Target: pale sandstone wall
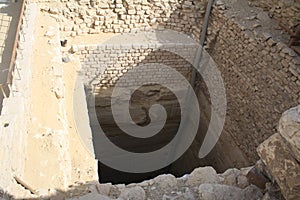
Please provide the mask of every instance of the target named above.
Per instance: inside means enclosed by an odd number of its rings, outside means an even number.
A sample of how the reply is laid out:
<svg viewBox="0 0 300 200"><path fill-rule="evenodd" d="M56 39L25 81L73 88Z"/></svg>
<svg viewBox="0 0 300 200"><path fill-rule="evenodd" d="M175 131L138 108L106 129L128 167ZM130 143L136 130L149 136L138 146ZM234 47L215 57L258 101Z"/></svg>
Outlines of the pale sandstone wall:
<svg viewBox="0 0 300 200"><path fill-rule="evenodd" d="M24 174L25 160L27 135L25 131L27 126L27 124L25 120L30 111L29 103L30 89L28 87L31 74L31 68L30 64L32 53L33 34L33 24L37 9L36 4L27 4L24 14L24 19L21 28L19 44L17 51L16 63L14 73L13 71L12 90L8 99L4 99L3 106L0 119L1 123L0 134L0 184L1 182L0 188L2 188L4 192L11 195L13 194L15 198L21 197L24 198L30 193L15 182L14 176L20 177Z"/></svg>

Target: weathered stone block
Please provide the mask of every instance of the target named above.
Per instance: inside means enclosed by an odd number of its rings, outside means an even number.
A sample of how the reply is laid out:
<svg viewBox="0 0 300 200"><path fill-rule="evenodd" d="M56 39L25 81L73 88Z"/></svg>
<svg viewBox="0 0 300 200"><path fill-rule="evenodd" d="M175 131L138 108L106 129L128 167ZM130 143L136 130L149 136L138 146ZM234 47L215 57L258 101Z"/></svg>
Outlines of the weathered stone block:
<svg viewBox="0 0 300 200"><path fill-rule="evenodd" d="M291 109L285 112L280 120L279 125L279 130L280 134L287 142L293 153L293 155L300 163L300 105L296 107Z"/></svg>
<svg viewBox="0 0 300 200"><path fill-rule="evenodd" d="M258 153L262 160L266 165L272 175L280 187L282 192L286 199L293 200L300 199L300 166L298 161L294 158L292 153L288 146L283 139L280 134L275 134L259 146Z"/></svg>

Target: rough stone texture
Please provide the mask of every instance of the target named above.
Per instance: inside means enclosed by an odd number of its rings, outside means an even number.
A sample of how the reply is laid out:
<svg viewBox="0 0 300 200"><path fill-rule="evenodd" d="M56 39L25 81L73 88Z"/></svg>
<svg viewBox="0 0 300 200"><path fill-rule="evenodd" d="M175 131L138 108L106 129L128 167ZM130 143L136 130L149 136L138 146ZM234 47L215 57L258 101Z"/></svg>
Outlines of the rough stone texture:
<svg viewBox="0 0 300 200"><path fill-rule="evenodd" d="M250 186L242 190L242 189L236 187L224 185L214 184L201 184L199 188L199 196L201 200L217 200L215 199L222 200L246 200L261 199L263 195L261 191L262 190L260 190L254 186Z"/></svg>
<svg viewBox="0 0 300 200"><path fill-rule="evenodd" d="M272 23L264 12L259 12L254 18L258 18L258 22L254 20L249 26L245 26L238 20L243 19L230 13L222 2L218 2L212 14L208 36L207 47L220 68L225 81L228 97L228 116L223 134L232 135L236 144L253 163L257 157L254 150L258 144L272 134L276 129L277 122L282 112L288 108L299 102L300 86L299 68L300 62L298 56L278 39L273 33L273 29L269 30L272 34L262 32L262 21L267 20L263 23ZM42 9L58 19L61 17L61 29L63 36L105 32L134 32L138 28L145 30L150 27L155 28L169 28L188 33L198 40L201 32L202 14L205 7L205 3L185 1L181 4L171 1L155 1L151 2L141 1L116 1L112 2L94 1L75 1L73 2L63 2L62 7L58 9ZM260 155L281 187L284 194L291 199L300 198L294 194L299 188L299 181L299 167L294 156L298 150L290 151L281 136L277 134L263 144L259 149ZM196 198L200 196L198 192L186 185L186 181L193 179L188 177L179 179L175 187L180 189L166 193L155 186L153 180L140 185L144 190L147 197L168 198ZM237 172L229 173L230 177L222 175L219 180L223 178L231 185L240 182L240 187L244 188L244 176L236 177ZM118 198L125 186L112 186L101 191L112 198ZM21 143L21 132L14 132L12 128L9 132L14 134L1 135L19 138L16 142ZM22 85L28 85L15 79L13 87L18 97L18 89ZM10 150L12 138L6 138L3 143L6 150L7 144ZM10 159L21 163L20 155L12 152L15 156ZM84 49L83 54L99 54L90 49ZM9 179L6 187L15 187L16 183ZM216 178L214 174L213 179L201 177L209 182L214 182ZM6 103L10 108L21 103L11 103ZM288 137L289 144L295 147L294 141L290 141ZM4 154L5 160L9 160L9 154ZM7 173L6 169L1 172L11 174L12 169ZM294 15L298 19L298 9ZM81 50L73 48L73 52ZM240 163L232 163L232 165L240 165ZM250 22L253 17L248 15ZM272 1L270 5L277 5ZM249 187L246 191L253 191ZM288 21L288 17L282 17ZM279 134L286 136L284 132ZM286 14L286 11L279 11ZM249 11L249 7L244 8ZM246 11L245 13L253 15Z"/></svg>
<svg viewBox="0 0 300 200"><path fill-rule="evenodd" d="M205 11L207 0L177 1L179 0L162 0L158 1L154 0L149 1L145 0L137 0L107 1L109 0L101 1L94 0L90 1L70 1L62 0L61 10L62 16L61 20L62 28L66 36L69 35L96 34L102 32L110 32L114 33L127 32L131 32L138 29L143 30L147 30L151 27L160 28L166 28L188 33L196 27L201 25L201 19Z"/></svg>
<svg viewBox="0 0 300 200"><path fill-rule="evenodd" d="M176 83L180 84L178 79L167 74L160 70L160 66L157 63L171 67L181 73L188 80L190 80L191 76L192 67L190 63L193 61L196 47L194 43L185 40L176 42L176 38L181 37L175 34L168 44L160 44L160 39L148 40L146 42L142 40L145 35L141 34L134 34L131 36L119 36L118 39L109 41L103 44L87 45L73 45L71 50L77 49L75 55L79 56L82 66L81 72L84 78L85 85L96 85L101 88L108 88L114 86L117 81L120 86L128 86L128 87L141 84L146 78L153 80L155 82L159 81L163 83ZM127 80L118 81L122 76L134 68L137 69L145 64L149 65L146 70L137 70L133 77ZM166 33L162 32L152 33L153 37L159 34L166 36ZM178 55L180 54L186 55L186 60ZM174 48L176 52L181 52L178 54L174 53ZM143 37L140 40L139 37Z"/></svg>
<svg viewBox="0 0 300 200"><path fill-rule="evenodd" d="M194 200L198 199L209 200L228 200L246 200L261 199L263 196L263 191L252 185L250 185L245 188L234 186L229 186L224 183L216 184L216 179L222 180L224 178L226 179L229 174L218 174L210 167L196 169L195 171L201 171L204 173L195 173L178 178L176 178L172 175L161 175L153 179L145 181L141 183L133 183L128 185L118 184L120 185L103 184L80 186L77 190L76 188L67 194L68 199L72 199L77 200L85 197L93 199L98 197L99 198L107 199L138 200L150 199L157 200L163 199L168 200ZM192 186L189 181L197 177L202 179L202 182L194 181ZM241 176L246 173L241 170L235 169L234 171ZM90 194L85 194L85 196L79 197L80 192L84 195L88 190Z"/></svg>
<svg viewBox="0 0 300 200"><path fill-rule="evenodd" d="M223 133L225 135L231 135L237 146L244 152L250 163L254 163L258 158L255 151L259 144L276 132L278 123L282 113L288 109L300 103L299 97L300 91L300 62L299 57L282 42L288 42L288 36L275 28L275 23L272 19L264 18L258 20L262 27L254 28L251 26L257 22L246 19L254 15L264 15L263 10L249 7L246 1L239 1L234 4L225 3L215 7L212 14L208 31L208 51L218 66L223 76L226 88L227 100L227 116ZM266 39L263 33L265 32L272 33L272 38Z"/></svg>
<svg viewBox="0 0 300 200"><path fill-rule="evenodd" d="M209 160L217 170L223 171L230 167L241 167L254 164L258 157L255 150L258 145L277 131L277 123L280 118L281 113L300 102L298 97L300 93L300 58L282 42L288 42L289 36L278 29L277 21L269 17L268 13L259 8L249 6L247 0L235 1L225 0L217 1L211 14L206 47L220 70L225 81L227 98L227 116L223 133ZM185 1L179 3L178 1L148 1L90 2L86 1L72 2L61 2L61 30L63 35L81 35L108 32L136 32L138 27L143 30L168 28L191 36L198 41L200 37L203 14L206 5L205 1ZM70 51L80 55L82 61L86 67L83 73L90 79L100 74L99 78L103 79L101 85L105 87L114 85L119 78L130 69L130 65L123 62L128 58L135 60L132 64L150 53L152 48L147 48L135 46L132 56L116 55L118 48L115 44L115 49L109 45L75 45ZM266 4L277 7L278 12L282 12L282 19L288 19L284 13L290 13L293 19L298 19L297 4L292 5L291 1L281 1L277 3L270 0ZM117 56L116 63L112 68L102 71L96 66ZM223 147L222 142L227 144L228 154L235 155L230 159L219 150ZM145 11L143 14L139 13L140 9ZM231 144L235 147L229 147L228 140ZM188 74L188 71L183 71L184 75ZM258 1L260 5L264 1Z"/></svg>
<svg viewBox="0 0 300 200"><path fill-rule="evenodd" d="M225 82L228 105L227 106L227 116L221 140L211 155L220 159L209 159L209 162L214 163L217 170L224 170L230 167L236 166L240 167L255 163L258 158L255 150L258 145L277 131L277 124L282 112L300 102L298 97L300 93L300 58L282 42L288 40L288 35L279 30L276 22L269 17L267 13L260 9L249 7L247 1L243 0L238 3L226 0L226 4L219 1L215 5L211 16L206 47L216 63L221 72ZM129 57L118 55L119 59L114 60L119 64L113 64L112 68L102 71L95 66L107 61L104 55L109 55L113 58L119 47L95 45L76 45L72 48L72 52L76 51L81 56L81 60L87 68L84 72L88 79L100 73L103 86L111 86L125 73L130 70L130 66L122 62ZM171 27L164 27L180 31L192 36L195 40L199 40L201 31L202 17L199 17L200 22L187 32L181 29L180 23L173 23ZM229 159L220 152L222 142L227 144L230 139L234 147L226 153L234 155L240 160ZM137 56L143 57L149 54L150 48L139 47L142 50L134 50L131 59L138 61ZM168 17L165 21L170 23L178 17L177 13L182 10L171 11L175 14ZM239 148L243 154L237 156L236 152ZM109 5L105 9L110 12L113 8ZM188 22L184 17L178 21ZM78 10L82 5L75 4ZM181 69L184 74L188 74L182 67ZM99 57L100 51L104 58ZM262 26L254 27L257 23ZM190 9L191 14L194 9ZM156 28L153 24L152 28Z"/></svg>
<svg viewBox="0 0 300 200"><path fill-rule="evenodd" d="M146 198L145 193L145 192L142 187L138 186L130 188L128 188L124 189L121 193L119 198L121 199L128 200L144 200Z"/></svg>
<svg viewBox="0 0 300 200"><path fill-rule="evenodd" d="M285 112L280 120L279 125L279 132L282 137L286 140L289 146L292 151L294 157L300 162L300 105L296 107L291 109Z"/></svg>
<svg viewBox="0 0 300 200"><path fill-rule="evenodd" d="M300 1L298 0L249 0L251 6L252 5L257 6L262 8L268 11L270 17L273 17L280 22L285 25L289 26L293 26L300 22Z"/></svg>
<svg viewBox="0 0 300 200"><path fill-rule="evenodd" d="M283 194L286 199L295 199L295 200L300 198L300 166L298 161L294 158L293 154L284 140L280 134L275 134L259 146L258 151L259 155L280 187Z"/></svg>
<svg viewBox="0 0 300 200"><path fill-rule="evenodd" d="M194 170L189 176L187 182L187 184L192 186L204 184L202 183L212 183L216 184L220 182L220 179L215 170L211 167L205 167L203 168L199 168Z"/></svg>

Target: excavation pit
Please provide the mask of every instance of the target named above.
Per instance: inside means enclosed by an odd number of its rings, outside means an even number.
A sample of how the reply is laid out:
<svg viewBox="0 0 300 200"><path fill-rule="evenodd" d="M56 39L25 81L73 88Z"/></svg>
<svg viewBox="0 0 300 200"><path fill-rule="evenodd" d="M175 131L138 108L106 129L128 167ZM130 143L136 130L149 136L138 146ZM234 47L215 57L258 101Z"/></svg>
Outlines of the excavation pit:
<svg viewBox="0 0 300 200"><path fill-rule="evenodd" d="M127 173L107 167L104 161L111 157L97 161L97 148L101 146L96 138L98 134L94 127L100 125L105 131L105 136L115 145L130 152L139 154L161 149L168 144L176 137L182 118L179 105L173 93L162 84L138 84L152 74L152 79L159 78L168 83L183 85L173 76L157 76L163 74L162 68L153 64L158 63L169 66L184 76L190 82L192 78L191 62L186 62L174 51L178 48L192 58L190 50L193 46L187 38L199 41L201 36L207 0L177 1L170 0L156 1L149 0L137 1L98 1L70 0L68 1L24 1L25 11L20 22L20 31L16 38L16 58L14 65L10 96L4 99L1 117L0 144L1 148L0 181L4 191L18 199L30 198L34 196L23 186L16 182L16 178L33 188L39 197L43 195L56 197L63 193L72 198L78 194L97 195L96 199L102 199L108 196L113 199L122 198L132 190L141 192L143 199L160 199L171 196L181 199L185 196L197 198L208 191L211 185L206 184L200 188L199 178L211 178L204 181L224 185L213 189L220 191L232 184L239 189L250 186L246 176L249 171L243 167L253 166L260 158L264 162L280 187L287 199L292 198L299 185L295 184L286 188L287 183L298 183L292 170L287 170L282 164L287 162L292 163L292 169L299 172L295 142L282 129L278 130L278 122L283 112L299 103L299 56L287 46L289 37L277 24L287 24L291 27L299 22L299 8L283 0L277 1L269 0L264 2L251 0L252 4L260 7L249 7L248 1L216 1L209 18L205 46L220 72L226 89L227 111L225 124L218 142L209 154L203 159L199 159L199 150L203 145L212 116L211 96L204 81L197 75L195 91L201 113L196 136L193 142L183 155L171 163L149 173ZM163 121L160 115L152 121L150 110L154 104L164 106L167 114L166 127L160 132L144 141L137 139L121 130L109 108L113 105L110 98L119 98L111 92L121 80L133 70L144 64L152 64L154 73L140 71L123 83L125 88L135 84L140 85L129 100L130 105L128 110L135 124L142 128L146 127L152 122L156 123ZM165 35L162 30L171 30L188 37L184 39L173 34ZM154 190L167 183L171 183L169 188L160 191ZM283 141L282 136L291 144L292 154ZM82 80L74 84L78 70ZM181 178L177 179L171 175L157 175L169 173ZM262 143L273 134L278 132L266 142ZM132 161L133 167L140 162ZM170 150L165 158L175 151ZM4 32L1 39L7 39ZM109 152L111 148L105 148L105 152ZM91 200L91 195L83 197ZM116 184L125 182L126 186ZM231 194L223 191L222 195ZM256 152L259 145L259 156ZM120 101L125 100L120 95ZM91 117L94 110L96 115ZM59 43L66 40L66 44ZM251 195L252 199L259 199ZM131 184L145 181L140 184ZM243 168L238 170L230 168ZM95 100L93 105L91 98ZM106 184L111 182L115 185ZM109 187L111 192L107 193Z"/></svg>
<svg viewBox="0 0 300 200"><path fill-rule="evenodd" d="M135 153L145 153L157 151L170 143L176 135L182 119L182 111L176 95L164 84L172 86L188 100L188 87L185 87L184 80L190 85L192 78L193 66L198 48L197 43L187 36L173 31L156 31L131 34L118 35L101 44L83 45L72 46L76 51L76 55L80 57L82 67L80 73L86 92L90 123L93 137L93 146L97 156L98 147L102 145L96 138L99 131L97 125L101 127L107 138L115 145L127 151ZM216 156L214 152L210 154L204 159L199 159L199 151L206 136L211 118L211 104L210 95L206 84L200 73L196 72L195 93L200 111L199 116L201 120L197 123L195 119L189 117L188 122L196 123L196 134L191 144L178 158L168 165L148 173L128 173L116 170L108 166L99 159L98 168L99 179L101 183L111 182L116 184L121 183L129 184L153 178L161 174L170 174L180 177L191 172L196 168L202 166L213 166L221 172L226 170L231 163L237 163L241 166L247 166L242 152L233 144L225 144L226 148L232 152L230 154L222 153ZM153 105L159 104L165 109L167 116L165 125L161 131L155 135L146 139L132 137L120 129L112 112L112 100L117 104L126 100L121 92L114 94L116 88L121 91L128 90L131 95L129 99L129 112L134 124L144 128L151 122L158 124L162 122L163 118L158 117L151 121L149 111ZM216 147L220 148L221 143L232 140L228 135L222 138ZM170 67L175 72L180 74L181 79L167 71L164 66ZM208 66L207 53L205 52L204 58L201 63L202 66ZM121 125L126 127L132 124L124 119ZM176 150L176 146L167 153L171 156ZM122 107L120 112L128 108ZM151 81L145 84L146 79ZM127 41L135 41L133 44Z"/></svg>

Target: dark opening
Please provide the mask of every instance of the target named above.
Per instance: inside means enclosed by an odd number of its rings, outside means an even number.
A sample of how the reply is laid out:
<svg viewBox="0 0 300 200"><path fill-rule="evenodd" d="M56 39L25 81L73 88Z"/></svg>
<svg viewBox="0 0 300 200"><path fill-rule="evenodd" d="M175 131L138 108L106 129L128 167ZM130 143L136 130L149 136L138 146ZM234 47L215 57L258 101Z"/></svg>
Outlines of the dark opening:
<svg viewBox="0 0 300 200"><path fill-rule="evenodd" d="M167 122L162 130L153 137L145 139L138 139L123 133L114 121L111 111L110 101L109 97L113 88L104 90L102 90L96 98L96 111L98 120L107 137L116 145L128 151L135 152L150 152L161 148L170 142L177 132L181 120L180 113L180 107L178 102L172 99L176 99L175 95L167 89L158 85L151 85L147 86L144 86L134 92L131 98L130 105L130 113L135 123L141 126L146 126L149 122L148 110L152 104L160 102L161 98L165 98L162 102L168 114ZM116 170L109 167L99 161L98 164L99 183L125 184L136 183L153 178L161 174L172 174L179 177L192 172L195 168L208 165L206 160L198 158L199 150L208 127L210 116L210 100L203 95L207 95L206 88L206 84L198 84L197 88L205 91L200 93L199 94L199 99L203 102L199 102L201 113L198 133L194 141L187 151L176 161L164 168L148 173L127 173ZM162 89L165 93L165 96L160 97ZM174 108L179 108L179 112L174 112ZM204 102L201 100L207 99Z"/></svg>
<svg viewBox="0 0 300 200"><path fill-rule="evenodd" d="M143 85L132 94L130 101L130 114L136 125L144 126L149 123L149 119L148 112L150 107L154 104L160 104L165 108L167 115L167 120L163 129L153 137L145 139L141 139L130 136L122 132L115 122L112 114L111 105L111 99L114 86L110 86L101 88L98 92L92 91L92 95L95 95L95 108L98 121L107 138L120 148L124 149L131 152L151 152L160 149L169 143L177 133L181 120L181 109L178 101L175 95L169 89L159 85ZM178 159L170 165L159 170L148 173L139 174L122 172L111 168L105 165L99 161L98 165L99 183L125 184L136 183L153 178L161 174L172 174L179 177L192 172L196 167L211 165L204 159L199 159L198 155L203 140L206 134L210 120L211 114L210 99L206 85L199 74L197 74L197 91L194 91L198 97L198 102L201 113L200 120L198 128L198 132L192 144L186 152ZM189 80L191 76L192 69L192 65L178 55L164 51L158 50L152 52L140 63L144 64L153 63L161 63L171 67L178 71ZM96 76L95 79L106 80L111 80L109 73L104 73ZM93 138L97 134L93 129L93 123L90 123L92 128ZM182 65L186 67L183 72L179 71ZM94 138L94 149L96 144ZM162 59L161 55L165 55Z"/></svg>

